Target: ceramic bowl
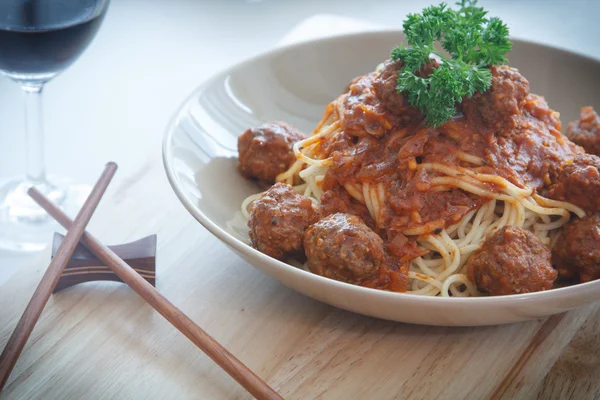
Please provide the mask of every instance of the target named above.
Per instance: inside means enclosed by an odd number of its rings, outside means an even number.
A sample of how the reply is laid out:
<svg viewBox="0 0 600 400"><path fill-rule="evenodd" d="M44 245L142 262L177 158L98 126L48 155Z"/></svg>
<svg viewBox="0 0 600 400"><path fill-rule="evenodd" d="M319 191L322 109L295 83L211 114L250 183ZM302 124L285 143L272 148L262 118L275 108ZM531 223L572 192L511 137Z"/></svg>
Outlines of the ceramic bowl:
<svg viewBox="0 0 600 400"><path fill-rule="evenodd" d="M403 39L401 31L383 31L340 36L296 44L268 52L234 66L212 77L193 92L183 103L168 126L163 143L163 159L167 175L174 191L187 210L207 229L253 266L298 292L334 306L370 316L409 323L452 326L469 326L499 324L528 320L566 311L591 302L600 298L600 281L536 293L498 297L460 298L427 297L369 289L328 279L297 268L267 256L249 246L246 223L240 211L240 204L245 197L261 190L257 185L241 177L237 170L237 137L249 127L273 120L287 121L306 132L311 132L327 104L341 93L352 78L367 73L388 57L391 49ZM515 39L509 57L511 65L519 69L530 82L531 92L544 96L552 108L560 112L563 123L577 118L580 107L584 105L600 106L600 62L563 50Z"/></svg>

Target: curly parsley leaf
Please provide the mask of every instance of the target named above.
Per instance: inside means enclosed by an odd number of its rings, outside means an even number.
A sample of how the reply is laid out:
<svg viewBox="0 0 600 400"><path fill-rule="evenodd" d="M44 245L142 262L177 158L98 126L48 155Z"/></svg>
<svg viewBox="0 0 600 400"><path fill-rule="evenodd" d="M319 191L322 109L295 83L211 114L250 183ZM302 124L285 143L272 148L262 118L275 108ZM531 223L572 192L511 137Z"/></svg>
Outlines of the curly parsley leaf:
<svg viewBox="0 0 600 400"><path fill-rule="evenodd" d="M426 117L426 122L435 128L456 115L456 104L466 97L471 97L477 92L485 92L491 85L491 75L488 66L500 64L507 62L505 55L512 49L507 26L498 18L486 18L487 12L482 8L476 6L476 0L462 0L457 5L461 8L454 10L443 3L438 6L431 6L424 9L421 14L409 14L403 25L408 47L399 46L393 49L391 56L393 61L402 60L403 66L399 72L397 90L407 96L410 104L419 109ZM429 63L431 54L437 55L441 64L428 76L422 76L421 70L423 66ZM434 45L437 40L452 58L447 58L437 51Z"/></svg>

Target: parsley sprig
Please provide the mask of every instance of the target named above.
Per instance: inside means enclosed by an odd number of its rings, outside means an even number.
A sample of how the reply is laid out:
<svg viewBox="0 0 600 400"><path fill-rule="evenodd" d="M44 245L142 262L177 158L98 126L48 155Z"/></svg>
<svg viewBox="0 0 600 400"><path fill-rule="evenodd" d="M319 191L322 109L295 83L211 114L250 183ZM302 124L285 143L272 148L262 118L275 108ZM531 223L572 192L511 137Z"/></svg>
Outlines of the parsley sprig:
<svg viewBox="0 0 600 400"><path fill-rule="evenodd" d="M461 0L457 5L461 8L457 11L449 8L445 3L425 8L421 14L409 14L403 25L408 47L399 46L393 49L391 57L393 61L402 60L403 66L399 72L397 90L407 95L409 103L420 110L425 115L427 124L436 127L456 115L456 103L461 102L464 97L471 97L476 92L485 92L491 85L491 73L487 67L507 62L505 54L511 50L511 43L507 26L498 18L486 18L487 12L482 8L476 7L476 0ZM441 60L440 65L427 77L420 76L419 72L424 65L430 62L430 54L436 54ZM433 47L437 40L452 58L445 57Z"/></svg>

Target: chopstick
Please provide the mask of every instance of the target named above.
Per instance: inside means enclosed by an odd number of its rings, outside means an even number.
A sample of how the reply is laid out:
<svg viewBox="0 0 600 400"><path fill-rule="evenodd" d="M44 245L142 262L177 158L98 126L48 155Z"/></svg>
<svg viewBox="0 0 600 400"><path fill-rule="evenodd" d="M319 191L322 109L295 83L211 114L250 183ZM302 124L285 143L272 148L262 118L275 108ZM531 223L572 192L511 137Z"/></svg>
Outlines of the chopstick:
<svg viewBox="0 0 600 400"><path fill-rule="evenodd" d="M0 356L0 391L2 390L20 354L43 310L67 263L74 251L88 223L117 169L117 164L109 162L76 217L72 225L43 276L26 308ZM43 197L35 188L31 188L27 193Z"/></svg>
<svg viewBox="0 0 600 400"><path fill-rule="evenodd" d="M81 243L101 260L118 276L176 328L197 346L251 394L259 400L283 400L283 398L226 349L208 334L161 294L161 293L145 280L111 250L86 231L81 238ZM51 202L38 192L29 193L37 203L43 208L58 222L66 229L70 230L74 224L69 217Z"/></svg>

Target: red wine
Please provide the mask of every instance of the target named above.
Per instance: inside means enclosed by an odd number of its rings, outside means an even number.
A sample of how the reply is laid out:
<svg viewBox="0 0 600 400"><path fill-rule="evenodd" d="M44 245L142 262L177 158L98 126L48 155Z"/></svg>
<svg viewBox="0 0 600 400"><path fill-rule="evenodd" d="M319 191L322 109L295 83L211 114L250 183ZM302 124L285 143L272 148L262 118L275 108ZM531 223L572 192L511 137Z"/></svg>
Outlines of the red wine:
<svg viewBox="0 0 600 400"><path fill-rule="evenodd" d="M15 79L30 80L47 80L71 64L83 52L95 35L105 14L108 1L98 0L0 0L0 71Z"/></svg>

